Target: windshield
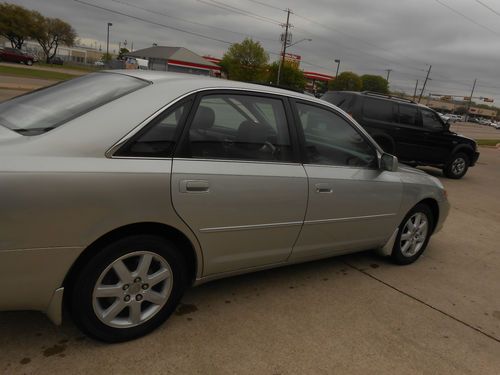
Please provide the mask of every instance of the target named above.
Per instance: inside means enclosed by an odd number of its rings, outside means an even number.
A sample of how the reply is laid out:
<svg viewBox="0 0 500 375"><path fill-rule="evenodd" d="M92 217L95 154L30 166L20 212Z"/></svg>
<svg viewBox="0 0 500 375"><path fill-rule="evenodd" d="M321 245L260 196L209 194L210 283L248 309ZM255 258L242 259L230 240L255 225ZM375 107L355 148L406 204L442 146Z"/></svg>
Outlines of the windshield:
<svg viewBox="0 0 500 375"><path fill-rule="evenodd" d="M148 85L147 81L121 74L109 73L94 73L67 81L0 103L0 124L23 135L36 135L44 133L61 125L70 120L107 103Z"/></svg>

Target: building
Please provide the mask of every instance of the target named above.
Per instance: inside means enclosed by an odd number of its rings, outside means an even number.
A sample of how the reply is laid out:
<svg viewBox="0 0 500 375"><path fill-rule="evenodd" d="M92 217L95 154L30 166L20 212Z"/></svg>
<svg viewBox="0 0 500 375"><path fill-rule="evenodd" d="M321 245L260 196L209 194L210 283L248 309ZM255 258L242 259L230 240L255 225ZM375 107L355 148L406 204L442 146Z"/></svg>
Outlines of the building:
<svg viewBox="0 0 500 375"><path fill-rule="evenodd" d="M149 61L149 69L153 70L179 72L186 73L210 76L220 76L220 66L204 58L185 48L181 47L155 46L128 53L126 57L133 57L145 59Z"/></svg>
<svg viewBox="0 0 500 375"><path fill-rule="evenodd" d="M334 79L335 77L333 76L321 73L307 71L303 71L304 75L307 81L306 86L307 91L314 93L317 93L318 91L320 84L322 88L327 88L328 82Z"/></svg>

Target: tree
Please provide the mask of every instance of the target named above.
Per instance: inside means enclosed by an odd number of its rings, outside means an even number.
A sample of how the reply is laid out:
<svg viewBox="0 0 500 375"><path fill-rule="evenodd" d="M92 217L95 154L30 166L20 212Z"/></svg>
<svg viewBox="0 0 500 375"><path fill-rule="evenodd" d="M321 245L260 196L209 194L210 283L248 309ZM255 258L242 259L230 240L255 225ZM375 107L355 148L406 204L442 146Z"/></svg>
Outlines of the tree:
<svg viewBox="0 0 500 375"><path fill-rule="evenodd" d="M5 37L10 41L12 48L20 49L24 43L25 39L35 36L34 18L37 13L29 10L21 6L5 3L0 3L0 35Z"/></svg>
<svg viewBox="0 0 500 375"><path fill-rule="evenodd" d="M281 69L281 74L280 85L286 86L296 90L304 90L306 83L306 79L303 72L292 64L285 62ZM279 61L276 61L269 66L268 73L268 77L267 81L270 82L276 83L279 66Z"/></svg>
<svg viewBox="0 0 500 375"><path fill-rule="evenodd" d="M118 60L122 60L126 54L128 54L130 51L126 48L122 47L121 49L120 47L119 53L117 58Z"/></svg>
<svg viewBox="0 0 500 375"><path fill-rule="evenodd" d="M362 82L359 76L352 72L343 72L334 79L329 82L329 89L339 91L360 91L362 87Z"/></svg>
<svg viewBox="0 0 500 375"><path fill-rule="evenodd" d="M362 91L370 91L385 94L389 93L388 85L388 81L381 76L364 74L366 75L361 76L362 86Z"/></svg>
<svg viewBox="0 0 500 375"><path fill-rule="evenodd" d="M52 58L56 55L59 45L63 44L67 46L71 46L74 44L77 34L71 25L57 18L47 18L38 13L35 17L35 25L36 33L35 38L41 46L46 58L46 62L49 63Z"/></svg>
<svg viewBox="0 0 500 375"><path fill-rule="evenodd" d="M229 79L241 81L254 82L262 82L266 77L266 66L269 59L269 55L265 51L259 42L254 42L251 38L247 38L241 43L232 44L228 50L224 55L220 64L223 70L227 75Z"/></svg>

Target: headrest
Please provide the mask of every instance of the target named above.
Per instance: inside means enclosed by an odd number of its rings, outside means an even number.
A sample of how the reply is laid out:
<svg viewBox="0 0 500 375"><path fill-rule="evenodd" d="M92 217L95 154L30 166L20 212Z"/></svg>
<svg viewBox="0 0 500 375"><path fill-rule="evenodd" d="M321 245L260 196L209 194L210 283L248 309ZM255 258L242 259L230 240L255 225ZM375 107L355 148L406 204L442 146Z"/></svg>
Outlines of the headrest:
<svg viewBox="0 0 500 375"><path fill-rule="evenodd" d="M191 129L210 129L214 124L215 118L215 114L213 109L204 106L200 106L197 111L193 120L192 124Z"/></svg>

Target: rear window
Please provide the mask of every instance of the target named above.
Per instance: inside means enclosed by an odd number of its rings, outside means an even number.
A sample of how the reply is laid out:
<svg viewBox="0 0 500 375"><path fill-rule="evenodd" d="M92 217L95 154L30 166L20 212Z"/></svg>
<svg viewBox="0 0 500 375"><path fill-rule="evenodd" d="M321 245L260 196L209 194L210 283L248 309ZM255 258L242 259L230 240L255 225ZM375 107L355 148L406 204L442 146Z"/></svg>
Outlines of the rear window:
<svg viewBox="0 0 500 375"><path fill-rule="evenodd" d="M95 73L63 82L53 86L32 92L4 102L0 104L0 124L21 134L29 136L41 134L51 130L87 112L148 85L147 81L121 74L109 73Z"/></svg>
<svg viewBox="0 0 500 375"><path fill-rule="evenodd" d="M338 107L344 110L346 110L349 108L353 95L341 92L327 92L320 98L337 106Z"/></svg>
<svg viewBox="0 0 500 375"><path fill-rule="evenodd" d="M363 106L363 113L364 117L375 120L387 122L393 122L394 117L393 112L393 102L388 100L382 100L369 98L365 98Z"/></svg>

